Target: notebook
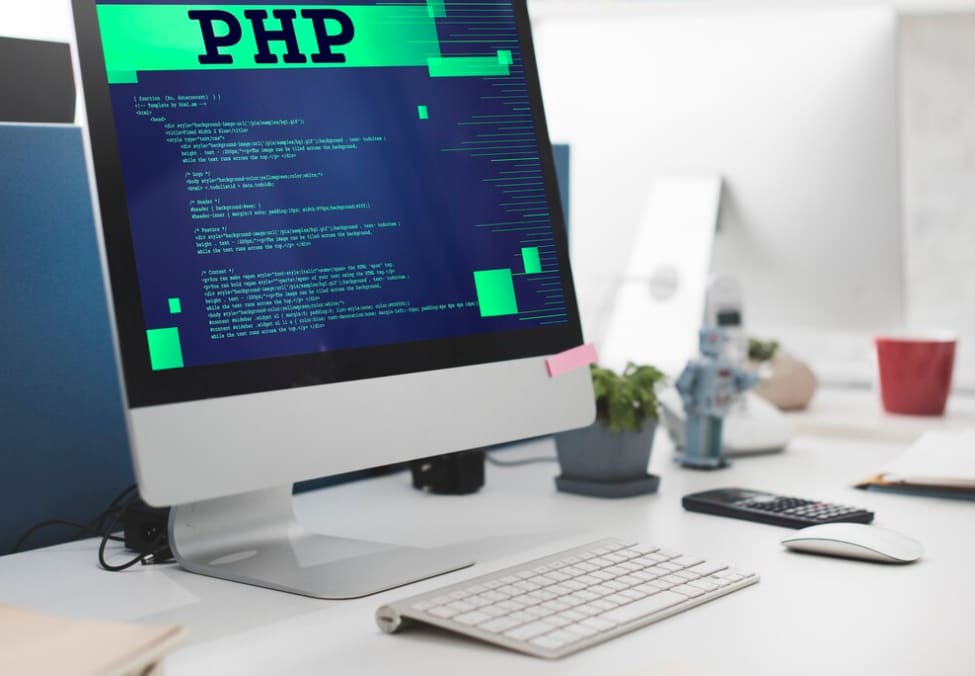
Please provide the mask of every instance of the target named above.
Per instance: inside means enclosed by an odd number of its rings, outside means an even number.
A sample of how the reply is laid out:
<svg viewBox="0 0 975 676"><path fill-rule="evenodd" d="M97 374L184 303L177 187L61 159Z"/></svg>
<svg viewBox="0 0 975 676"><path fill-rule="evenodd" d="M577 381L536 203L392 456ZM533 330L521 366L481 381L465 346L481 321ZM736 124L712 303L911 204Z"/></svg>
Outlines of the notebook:
<svg viewBox="0 0 975 676"><path fill-rule="evenodd" d="M876 475L858 485L862 488L961 498L975 499L975 429L960 430L942 430L926 432L902 454L889 463Z"/></svg>
<svg viewBox="0 0 975 676"><path fill-rule="evenodd" d="M139 676L160 673L162 657L185 637L185 630L177 625L151 625L86 621L49 615L0 604L0 674L30 674L34 676L62 676L66 674L77 676Z"/></svg>

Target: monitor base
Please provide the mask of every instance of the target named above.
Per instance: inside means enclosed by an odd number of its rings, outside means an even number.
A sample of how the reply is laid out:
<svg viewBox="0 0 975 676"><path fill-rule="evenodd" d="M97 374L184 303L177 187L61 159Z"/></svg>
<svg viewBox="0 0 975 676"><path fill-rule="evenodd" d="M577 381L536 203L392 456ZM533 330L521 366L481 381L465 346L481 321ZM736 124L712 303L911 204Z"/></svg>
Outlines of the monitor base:
<svg viewBox="0 0 975 676"><path fill-rule="evenodd" d="M365 596L470 566L474 561L447 550L414 548L328 536L307 531L298 522L293 512L291 486L286 486L172 507L169 524L169 544L178 563L190 572L307 596L326 599L347 599Z"/></svg>

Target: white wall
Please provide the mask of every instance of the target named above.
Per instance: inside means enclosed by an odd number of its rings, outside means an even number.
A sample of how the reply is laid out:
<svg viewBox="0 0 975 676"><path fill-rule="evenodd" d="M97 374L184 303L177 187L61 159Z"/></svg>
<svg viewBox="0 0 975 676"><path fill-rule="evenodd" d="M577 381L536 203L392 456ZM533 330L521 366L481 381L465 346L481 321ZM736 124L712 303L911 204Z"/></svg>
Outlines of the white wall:
<svg viewBox="0 0 975 676"><path fill-rule="evenodd" d="M916 327L946 327L961 332L958 361L961 384L975 388L975 11L953 14L904 16L901 26L901 95L904 214L908 323Z"/></svg>
<svg viewBox="0 0 975 676"><path fill-rule="evenodd" d="M72 40L73 28L70 13L69 0L0 0L0 35L10 37L66 42Z"/></svg>

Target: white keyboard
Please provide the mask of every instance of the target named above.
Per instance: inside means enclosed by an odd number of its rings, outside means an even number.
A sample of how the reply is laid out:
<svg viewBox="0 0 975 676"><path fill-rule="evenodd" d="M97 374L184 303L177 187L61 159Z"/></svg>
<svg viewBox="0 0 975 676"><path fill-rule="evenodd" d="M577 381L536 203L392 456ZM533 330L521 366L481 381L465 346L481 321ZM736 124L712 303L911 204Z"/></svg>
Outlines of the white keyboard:
<svg viewBox="0 0 975 676"><path fill-rule="evenodd" d="M545 658L561 657L736 591L759 581L757 574L738 571L722 564L649 546L609 538L382 606L377 610L376 620L381 629L389 634L416 620L518 651Z"/></svg>

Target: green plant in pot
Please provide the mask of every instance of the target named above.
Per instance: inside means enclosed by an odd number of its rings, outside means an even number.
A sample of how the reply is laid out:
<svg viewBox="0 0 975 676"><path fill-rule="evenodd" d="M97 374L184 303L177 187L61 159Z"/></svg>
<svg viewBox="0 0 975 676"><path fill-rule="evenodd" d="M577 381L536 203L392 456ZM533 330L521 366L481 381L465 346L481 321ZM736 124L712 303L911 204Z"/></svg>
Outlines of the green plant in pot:
<svg viewBox="0 0 975 676"><path fill-rule="evenodd" d="M556 480L557 488L562 491L604 497L623 497L654 492L659 484L659 477L646 473L659 413L656 390L665 380L664 374L652 366L629 363L621 374L596 366L591 367L596 409L596 421L592 426L555 435L561 474Z"/></svg>

